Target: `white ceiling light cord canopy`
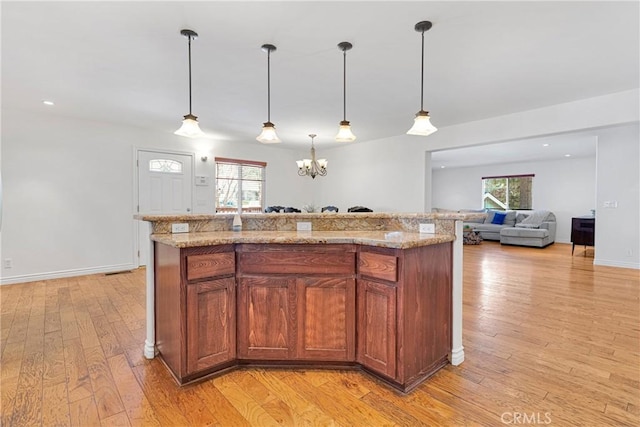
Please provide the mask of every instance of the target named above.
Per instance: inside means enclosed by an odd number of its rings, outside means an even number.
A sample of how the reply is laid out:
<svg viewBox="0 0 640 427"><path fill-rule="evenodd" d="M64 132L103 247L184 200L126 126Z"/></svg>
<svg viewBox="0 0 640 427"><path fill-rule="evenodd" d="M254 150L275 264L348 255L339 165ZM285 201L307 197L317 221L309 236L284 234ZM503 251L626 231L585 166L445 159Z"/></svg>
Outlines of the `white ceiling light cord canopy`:
<svg viewBox="0 0 640 427"><path fill-rule="evenodd" d="M196 32L189 29L183 29L179 33L188 38L188 57L189 79L189 113L183 117L184 119L180 128L174 132L177 135L193 138L205 136L199 127L197 117L192 114L192 94L191 61L191 40L196 38L199 36Z"/></svg>
<svg viewBox="0 0 640 427"><path fill-rule="evenodd" d="M346 51L351 49L353 47L351 43L347 42L342 42L338 44L338 48L343 52L343 119L340 123L339 129L338 133L335 138L337 142L351 142L355 140L356 136L351 132L350 122L346 120Z"/></svg>
<svg viewBox="0 0 640 427"><path fill-rule="evenodd" d="M314 138L318 135L314 134L308 134L311 139L311 159L305 159L296 161L298 168L298 174L301 176L310 176L313 180L317 175L323 176L327 176L327 169L328 161L325 159L320 159L316 160L316 157L314 143Z"/></svg>
<svg viewBox="0 0 640 427"><path fill-rule="evenodd" d="M268 113L267 122L263 123L262 133L256 138L259 142L267 144L274 143L280 143L281 141L278 137L275 130L275 126L270 120L270 56L271 52L276 50L276 46L269 44L263 44L261 48L263 51L267 52L267 78L268 82L267 89L267 93Z"/></svg>
<svg viewBox="0 0 640 427"><path fill-rule="evenodd" d="M407 133L410 135L427 136L437 131L437 128L431 124L429 113L425 111L423 106L424 90L424 33L432 27L432 23L429 21L421 21L415 25L415 31L422 33L422 56L421 79L421 102L420 111L416 114L413 125Z"/></svg>

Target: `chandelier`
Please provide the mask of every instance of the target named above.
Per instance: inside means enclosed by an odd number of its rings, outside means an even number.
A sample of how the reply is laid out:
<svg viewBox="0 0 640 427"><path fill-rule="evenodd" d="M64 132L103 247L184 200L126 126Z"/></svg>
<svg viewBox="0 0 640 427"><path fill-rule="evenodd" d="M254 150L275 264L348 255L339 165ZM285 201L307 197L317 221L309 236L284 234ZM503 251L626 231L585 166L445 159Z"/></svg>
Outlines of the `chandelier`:
<svg viewBox="0 0 640 427"><path fill-rule="evenodd" d="M323 176L327 176L327 167L328 161L325 159L320 159L316 160L316 157L314 143L314 138L318 135L314 134L308 134L311 139L311 159L304 159L296 161L298 168L298 174L301 176L310 176L313 180L318 175Z"/></svg>

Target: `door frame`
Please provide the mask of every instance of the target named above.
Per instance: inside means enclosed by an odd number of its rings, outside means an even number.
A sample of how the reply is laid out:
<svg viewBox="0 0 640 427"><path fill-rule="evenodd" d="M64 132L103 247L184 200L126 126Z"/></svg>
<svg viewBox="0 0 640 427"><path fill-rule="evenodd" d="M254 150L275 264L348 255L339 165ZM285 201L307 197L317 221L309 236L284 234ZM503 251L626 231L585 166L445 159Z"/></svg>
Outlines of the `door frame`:
<svg viewBox="0 0 640 427"><path fill-rule="evenodd" d="M139 167L138 163L139 159L139 154L141 151L152 152L189 156L191 159L191 175L189 179L192 187L190 204L191 206L191 213L193 213L193 199L195 191L195 152L190 152L167 149L148 147L134 146L132 148L132 164L133 172L132 211L134 215L139 214ZM133 249L134 259L134 265L136 269L140 267L140 220L134 220L133 232L134 234L134 245Z"/></svg>

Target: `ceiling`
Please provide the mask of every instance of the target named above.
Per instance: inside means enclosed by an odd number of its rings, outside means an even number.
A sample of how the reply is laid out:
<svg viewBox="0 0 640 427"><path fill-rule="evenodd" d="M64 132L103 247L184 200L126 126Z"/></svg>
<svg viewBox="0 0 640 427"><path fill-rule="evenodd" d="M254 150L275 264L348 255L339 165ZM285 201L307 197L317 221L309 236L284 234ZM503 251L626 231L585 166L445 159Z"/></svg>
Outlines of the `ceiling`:
<svg viewBox="0 0 640 427"><path fill-rule="evenodd" d="M597 137L593 130L575 133L513 141L432 152L431 158L433 170L480 166L485 165L513 163L517 162L546 161L556 160L560 161L577 158L592 157L596 156Z"/></svg>
<svg viewBox="0 0 640 427"><path fill-rule="evenodd" d="M266 54L259 47L266 42L278 46L271 56L271 118L286 149L309 144L308 133L317 133L316 145L335 146L334 138L342 115L342 55L336 44L347 40L355 45L347 54L347 119L351 121L358 143L405 134L420 106L420 34L413 29L418 20L432 20L433 28L425 34L425 109L430 110L433 124L442 127L639 87L639 2L461 2L401 1L279 2L205 1L187 2L2 2L2 106L29 112L41 111L76 118L125 124L172 134L188 110L187 40L178 33L183 27L197 31L200 37L192 43L193 89L193 112L210 139L253 144L266 118ZM43 106L42 100L53 100L56 106Z"/></svg>

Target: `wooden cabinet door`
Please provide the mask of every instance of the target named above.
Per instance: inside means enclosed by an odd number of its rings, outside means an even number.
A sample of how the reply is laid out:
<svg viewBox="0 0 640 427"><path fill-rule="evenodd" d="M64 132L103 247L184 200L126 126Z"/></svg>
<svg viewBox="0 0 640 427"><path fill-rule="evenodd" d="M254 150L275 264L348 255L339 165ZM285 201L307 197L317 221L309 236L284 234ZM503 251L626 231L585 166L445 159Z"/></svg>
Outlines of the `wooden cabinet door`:
<svg viewBox="0 0 640 427"><path fill-rule="evenodd" d="M187 285L186 338L187 352L186 350L187 370L188 374L200 371L219 364L235 359L236 353L235 296L235 280L231 278L221 278Z"/></svg>
<svg viewBox="0 0 640 427"><path fill-rule="evenodd" d="M246 276L238 279L238 357L246 359L277 360L286 360L294 357L296 350L295 312L296 308L296 287L294 278L282 277Z"/></svg>
<svg viewBox="0 0 640 427"><path fill-rule="evenodd" d="M358 334L358 340L357 359L360 364L374 371L391 378L396 378L396 333L397 329L396 310L396 287L392 284L387 284L361 279L358 283L358 322L357 326Z"/></svg>
<svg viewBox="0 0 640 427"><path fill-rule="evenodd" d="M297 319L298 339L297 358L323 361L355 361L355 278L336 278L304 277L297 279Z"/></svg>

